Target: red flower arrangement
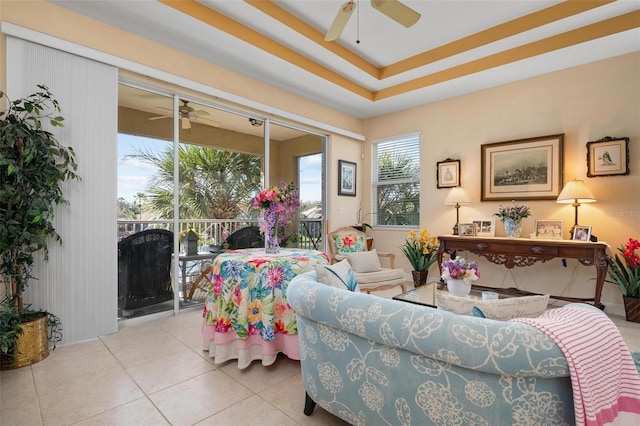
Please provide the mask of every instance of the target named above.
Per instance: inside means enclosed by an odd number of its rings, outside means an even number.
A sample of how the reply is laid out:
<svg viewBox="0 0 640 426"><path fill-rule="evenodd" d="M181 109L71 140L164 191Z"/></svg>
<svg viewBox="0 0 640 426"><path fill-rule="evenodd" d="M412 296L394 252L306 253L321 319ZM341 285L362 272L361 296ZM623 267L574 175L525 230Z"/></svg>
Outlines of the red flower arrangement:
<svg viewBox="0 0 640 426"><path fill-rule="evenodd" d="M625 246L618 248L622 256L607 257L608 267L609 265L608 273L613 282L618 283L624 297L640 298L640 257L637 251L640 250L640 243L637 239L630 238Z"/></svg>

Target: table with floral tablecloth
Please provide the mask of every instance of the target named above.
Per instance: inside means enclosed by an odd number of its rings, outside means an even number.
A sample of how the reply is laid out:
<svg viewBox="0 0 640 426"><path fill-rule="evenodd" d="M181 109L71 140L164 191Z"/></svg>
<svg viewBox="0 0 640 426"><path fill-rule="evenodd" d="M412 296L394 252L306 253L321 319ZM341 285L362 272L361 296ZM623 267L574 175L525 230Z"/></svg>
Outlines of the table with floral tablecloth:
<svg viewBox="0 0 640 426"><path fill-rule="evenodd" d="M275 360L278 353L282 352L292 359L299 359L299 350L297 336L297 324L295 313L286 301L286 288L291 279L299 274L314 270L316 265L329 263L327 255L322 251L299 249L280 249L279 254L266 254L264 249L243 249L228 251L217 256L212 263L212 277L208 288L203 327L204 348L217 364L233 359L238 359L238 368L246 368L253 360L260 359L263 365L271 365Z"/></svg>

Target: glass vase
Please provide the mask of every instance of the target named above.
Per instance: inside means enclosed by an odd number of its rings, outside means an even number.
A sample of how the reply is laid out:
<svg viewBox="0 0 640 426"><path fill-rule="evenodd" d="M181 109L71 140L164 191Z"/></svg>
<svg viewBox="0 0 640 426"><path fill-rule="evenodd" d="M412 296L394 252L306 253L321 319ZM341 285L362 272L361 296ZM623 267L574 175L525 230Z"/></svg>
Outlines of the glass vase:
<svg viewBox="0 0 640 426"><path fill-rule="evenodd" d="M274 226L270 227L265 235L265 252L268 254L275 254L279 253L279 248L278 228L277 217Z"/></svg>
<svg viewBox="0 0 640 426"><path fill-rule="evenodd" d="M517 220L509 218L504 218L505 233L508 238L516 238L520 237L522 226L521 220Z"/></svg>

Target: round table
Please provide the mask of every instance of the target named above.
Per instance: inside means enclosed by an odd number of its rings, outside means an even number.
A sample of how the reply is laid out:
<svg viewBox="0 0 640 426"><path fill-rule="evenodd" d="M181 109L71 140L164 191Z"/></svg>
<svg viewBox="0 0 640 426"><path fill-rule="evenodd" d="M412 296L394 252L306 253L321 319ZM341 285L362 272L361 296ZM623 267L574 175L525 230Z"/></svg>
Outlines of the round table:
<svg viewBox="0 0 640 426"><path fill-rule="evenodd" d="M212 277L208 287L203 326L204 347L218 364L233 359L238 359L238 369L246 368L253 360L261 359L263 365L271 365L275 360L278 353L282 352L292 359L300 360L297 336L297 324L295 313L286 301L286 289L290 280L299 274L314 270L316 265L329 263L327 254L322 251L286 248L274 255L265 253L264 249L247 249L227 251L217 256L212 262Z"/></svg>

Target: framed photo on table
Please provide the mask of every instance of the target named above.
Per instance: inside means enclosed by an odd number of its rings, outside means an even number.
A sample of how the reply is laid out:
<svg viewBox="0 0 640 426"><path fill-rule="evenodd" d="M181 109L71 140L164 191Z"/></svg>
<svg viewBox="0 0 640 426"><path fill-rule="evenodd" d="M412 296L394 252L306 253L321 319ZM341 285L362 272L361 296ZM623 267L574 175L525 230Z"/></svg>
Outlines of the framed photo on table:
<svg viewBox="0 0 640 426"><path fill-rule="evenodd" d="M557 198L562 188L563 180L563 154L564 134L554 135L487 144L481 145L481 201L541 200Z"/></svg>
<svg viewBox="0 0 640 426"><path fill-rule="evenodd" d="M339 183L338 191L338 195L345 196L356 196L356 182L357 174L356 176L357 167L356 163L346 161L342 160L338 160L338 185Z"/></svg>
<svg viewBox="0 0 640 426"><path fill-rule="evenodd" d="M461 236L476 236L476 228L475 224L471 223L467 223L463 224L458 224L458 235Z"/></svg>
<svg viewBox="0 0 640 426"><path fill-rule="evenodd" d="M575 226L573 232L572 240L585 241L590 241L591 233L591 226Z"/></svg>
<svg viewBox="0 0 640 426"><path fill-rule="evenodd" d="M460 186L460 160L453 160L449 158L443 161L437 162L437 188L448 188Z"/></svg>
<svg viewBox="0 0 640 426"><path fill-rule="evenodd" d="M587 162L588 168L587 177L626 175L630 175L629 162L629 149L628 151L629 138L625 137L621 138L605 137L605 138L587 143Z"/></svg>
<svg viewBox="0 0 640 426"><path fill-rule="evenodd" d="M472 222L475 226L476 236L480 236L493 237L495 236L496 218L480 218L478 219L473 219Z"/></svg>
<svg viewBox="0 0 640 426"><path fill-rule="evenodd" d="M536 220L535 225L535 238L562 239L564 222L563 220L550 219L548 220Z"/></svg>

